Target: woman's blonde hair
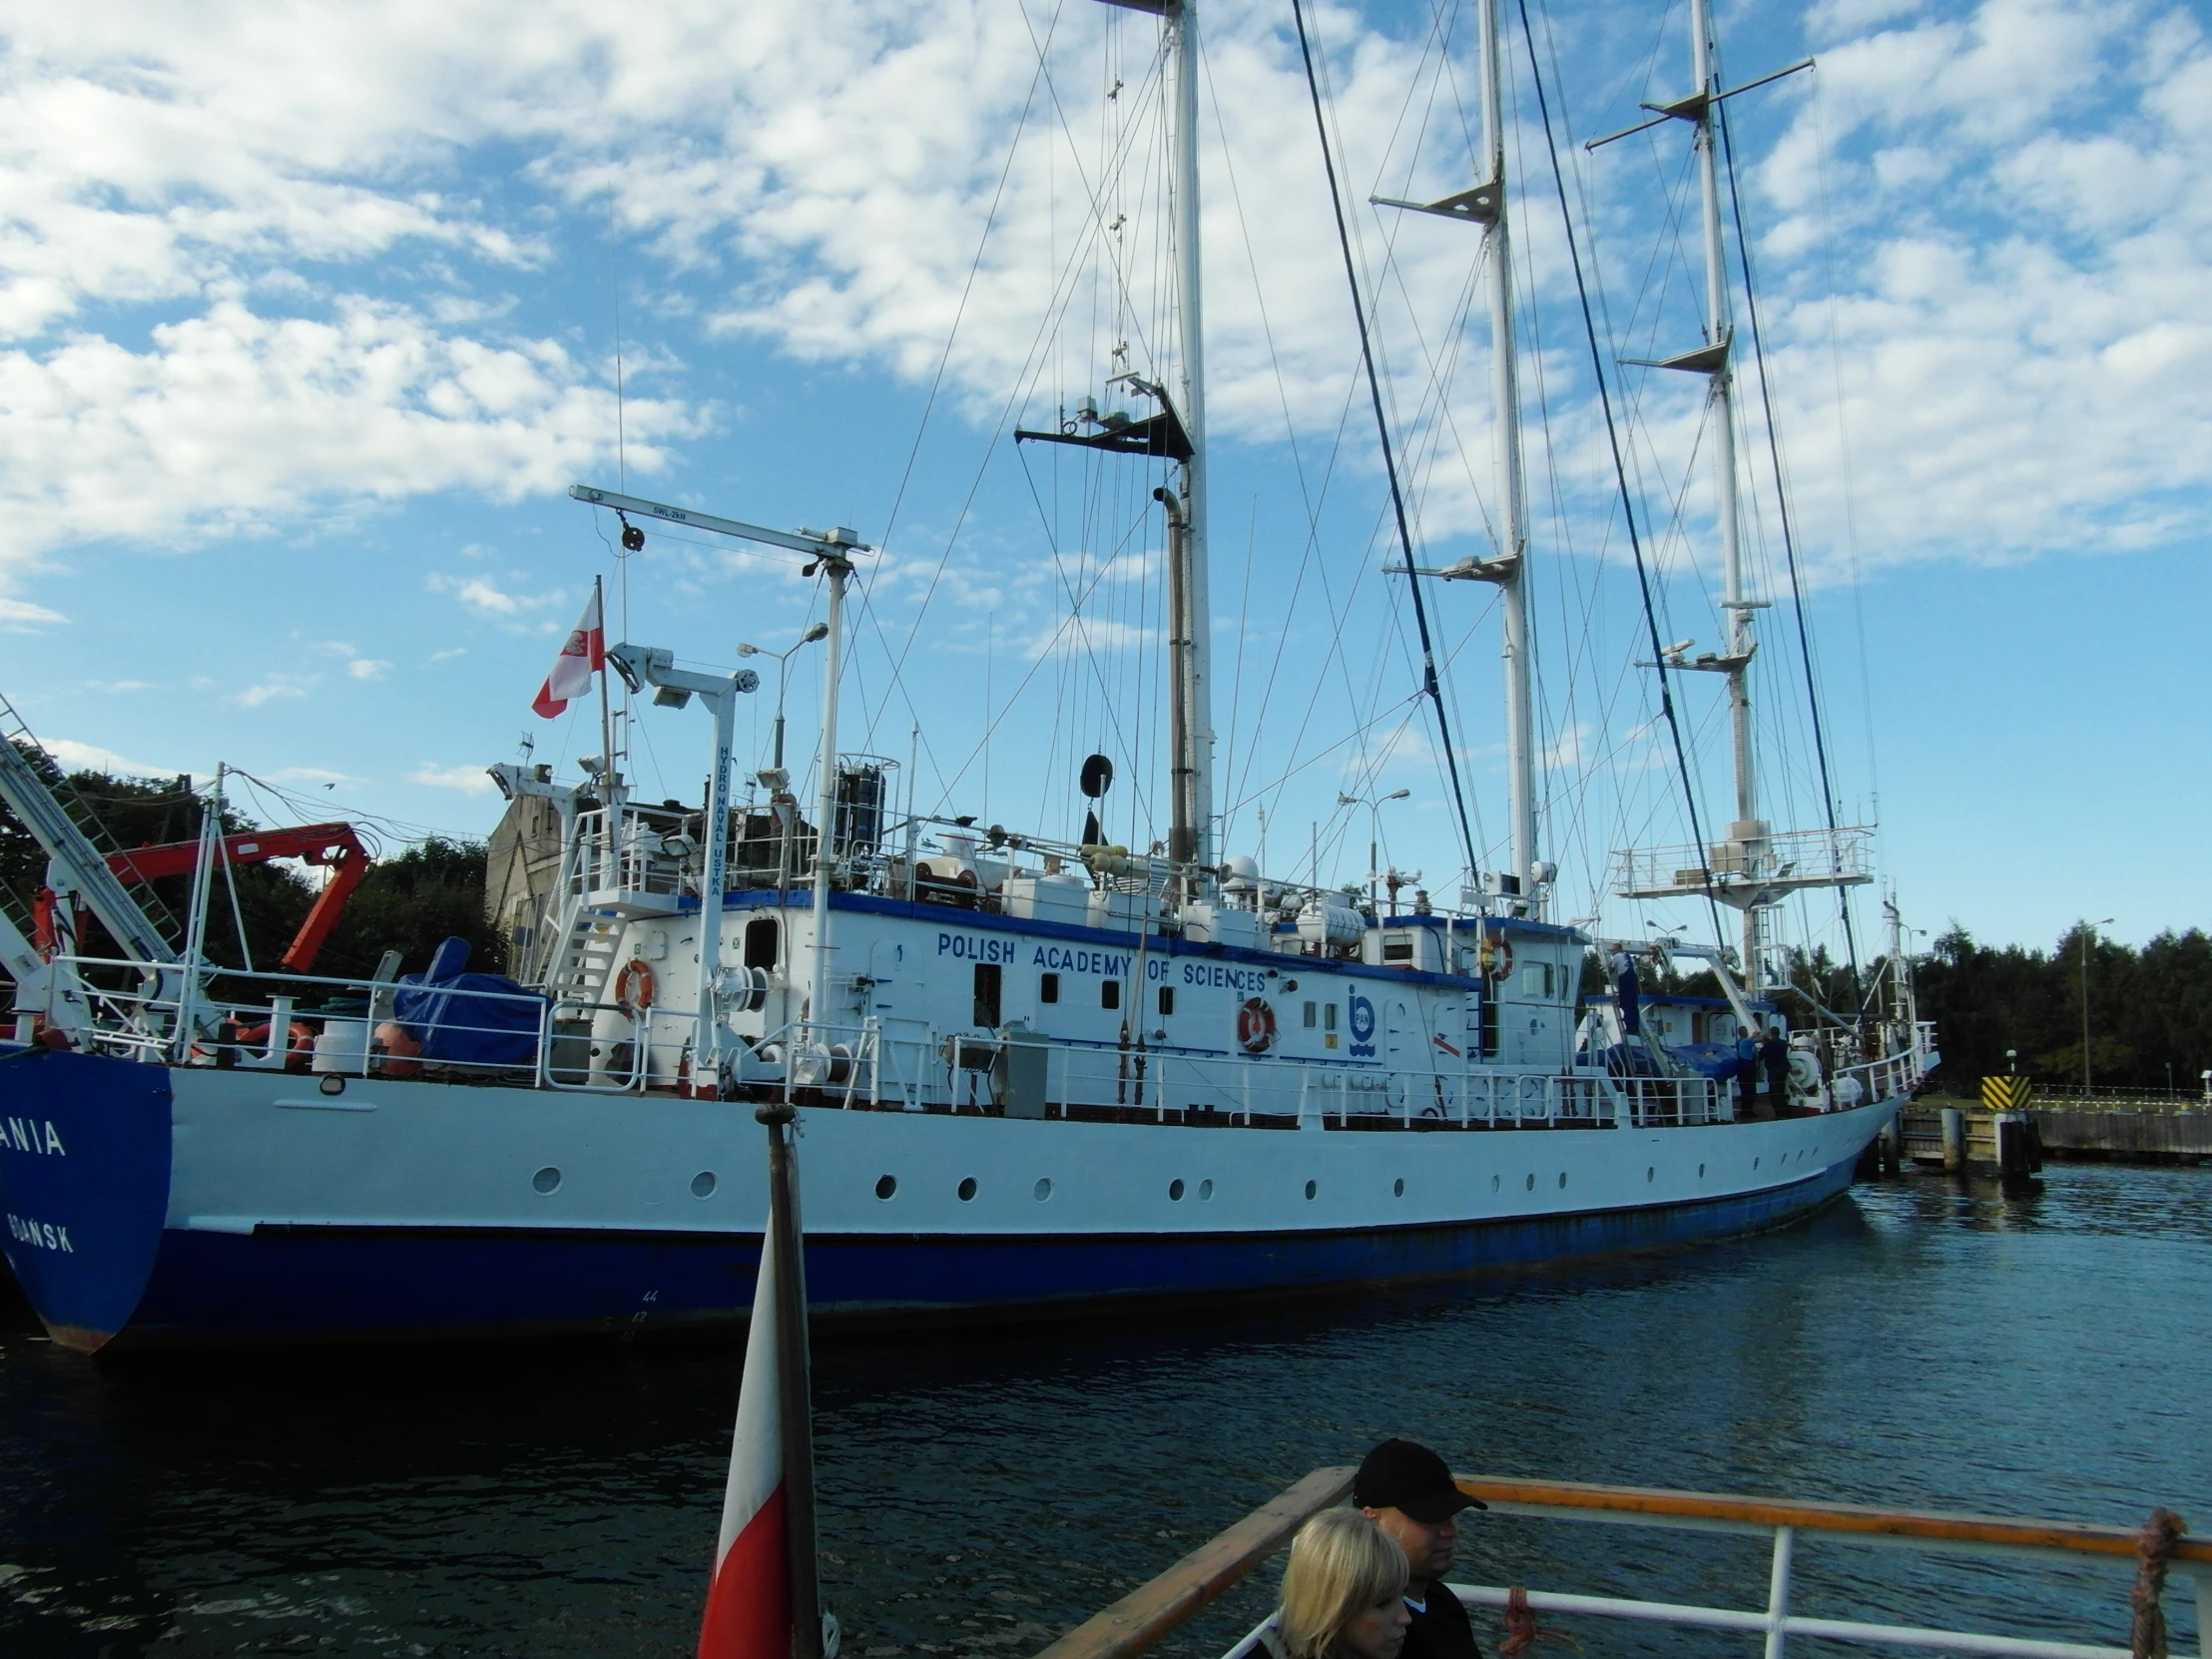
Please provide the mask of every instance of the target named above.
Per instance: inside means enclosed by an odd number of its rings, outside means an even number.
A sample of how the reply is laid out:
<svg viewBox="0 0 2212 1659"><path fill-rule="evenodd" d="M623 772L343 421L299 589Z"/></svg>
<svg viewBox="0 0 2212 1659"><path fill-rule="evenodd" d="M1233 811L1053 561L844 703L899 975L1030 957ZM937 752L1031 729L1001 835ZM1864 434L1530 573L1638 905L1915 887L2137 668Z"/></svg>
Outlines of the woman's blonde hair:
<svg viewBox="0 0 2212 1659"><path fill-rule="evenodd" d="M1354 1617L1403 1592L1408 1581L1408 1562L1401 1548L1364 1513L1341 1507L1313 1516L1294 1537L1283 1580L1280 1628L1287 1659L1328 1659Z"/></svg>

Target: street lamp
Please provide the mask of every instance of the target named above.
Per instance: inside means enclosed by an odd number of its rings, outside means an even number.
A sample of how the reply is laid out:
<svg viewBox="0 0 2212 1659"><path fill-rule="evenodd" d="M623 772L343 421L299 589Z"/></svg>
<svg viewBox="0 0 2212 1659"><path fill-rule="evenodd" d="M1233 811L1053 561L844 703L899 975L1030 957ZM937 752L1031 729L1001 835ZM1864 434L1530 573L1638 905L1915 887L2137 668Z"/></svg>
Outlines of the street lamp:
<svg viewBox="0 0 2212 1659"><path fill-rule="evenodd" d="M1370 904L1380 921L1381 913L1377 889L1379 877L1379 829L1380 807L1382 803L1410 798L1410 789L1401 789L1379 797L1368 797L1340 794L1338 800L1340 805L1368 807L1371 815L1370 869L1369 878Z"/></svg>
<svg viewBox="0 0 2212 1659"><path fill-rule="evenodd" d="M772 766L780 772L784 765L785 707L786 671L790 657L806 645L820 641L827 637L829 630L827 623L817 623L806 631L794 646L779 654L748 643L740 643L736 648L738 656L770 655L779 662L779 683L774 728L774 745Z"/></svg>
<svg viewBox="0 0 2212 1659"><path fill-rule="evenodd" d="M2115 918L2109 917L2092 922L2084 922L2081 931L2081 952L2080 967L2082 1010L2084 1097L2088 1096L2091 1081L2090 1024L2088 993L2088 950L2090 937L2094 927L2111 923Z"/></svg>

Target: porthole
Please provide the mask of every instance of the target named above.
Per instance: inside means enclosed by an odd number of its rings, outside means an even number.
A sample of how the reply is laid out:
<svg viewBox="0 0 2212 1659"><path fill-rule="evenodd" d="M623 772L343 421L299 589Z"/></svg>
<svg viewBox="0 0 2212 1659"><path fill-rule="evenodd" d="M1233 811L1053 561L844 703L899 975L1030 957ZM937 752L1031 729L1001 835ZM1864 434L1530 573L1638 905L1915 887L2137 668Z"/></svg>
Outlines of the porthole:
<svg viewBox="0 0 2212 1659"><path fill-rule="evenodd" d="M690 1190L696 1198L705 1199L709 1197L717 1190L718 1178L713 1172L703 1171L694 1176L690 1184Z"/></svg>
<svg viewBox="0 0 2212 1659"><path fill-rule="evenodd" d="M1401 1177L1393 1181L1392 1191L1393 1197L1403 1197L1405 1184Z"/></svg>
<svg viewBox="0 0 2212 1659"><path fill-rule="evenodd" d="M1214 1182L1209 1178L1201 1181L1198 1191L1198 1195L1201 1201L1210 1201L1214 1193Z"/></svg>
<svg viewBox="0 0 2212 1659"><path fill-rule="evenodd" d="M1533 1173L1529 1173L1525 1178L1525 1190L1532 1192L1535 1184L1535 1177Z"/></svg>
<svg viewBox="0 0 2212 1659"><path fill-rule="evenodd" d="M1318 1191L1318 1183L1314 1180L1310 1180L1305 1183L1304 1191L1306 1199L1311 1200L1316 1198Z"/></svg>
<svg viewBox="0 0 2212 1659"><path fill-rule="evenodd" d="M1557 1184L1559 1188L1563 1190L1567 1185L1567 1174L1564 1172L1560 1172L1557 1178Z"/></svg>
<svg viewBox="0 0 2212 1659"><path fill-rule="evenodd" d="M1185 1183L1180 1177L1171 1181L1168 1190L1168 1195L1171 1201L1178 1202L1184 1197L1186 1189Z"/></svg>
<svg viewBox="0 0 2212 1659"><path fill-rule="evenodd" d="M556 1167L547 1166L537 1171L532 1178L532 1185L535 1191L542 1195L550 1195L558 1189L563 1181L562 1172Z"/></svg>
<svg viewBox="0 0 2212 1659"><path fill-rule="evenodd" d="M1033 1186L1033 1198L1040 1203L1049 1200L1053 1190L1053 1182L1048 1178L1039 1178Z"/></svg>
<svg viewBox="0 0 2212 1659"><path fill-rule="evenodd" d="M962 1203L972 1201L976 1194L977 1184L973 1177L968 1177L961 1180L956 1190L959 1199Z"/></svg>
<svg viewBox="0 0 2212 1659"><path fill-rule="evenodd" d="M883 1174L874 1185L875 1196L880 1200L888 1201L894 1194L897 1186L896 1178L888 1174Z"/></svg>

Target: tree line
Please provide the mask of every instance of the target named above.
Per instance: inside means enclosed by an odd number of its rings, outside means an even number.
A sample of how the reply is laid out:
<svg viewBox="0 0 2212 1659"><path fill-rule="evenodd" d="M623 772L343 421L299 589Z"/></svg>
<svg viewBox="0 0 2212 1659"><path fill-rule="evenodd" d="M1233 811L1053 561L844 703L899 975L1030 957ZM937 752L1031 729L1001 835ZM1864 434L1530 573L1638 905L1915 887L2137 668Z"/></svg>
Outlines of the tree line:
<svg viewBox="0 0 2212 1659"><path fill-rule="evenodd" d="M2022 946L1983 946L1954 922L1918 963L1917 982L1923 1017L1936 1021L1943 1063L1939 1081L1946 1093L1971 1094L1983 1076L2002 1075L2011 1067L2044 1083L2079 1086L2083 1080L2084 1009L2087 1016L2089 1077L2094 1085L2201 1096L2201 1073L2212 1064L2212 938L2200 929L2161 933L2137 950L2082 924L2068 930L2048 953Z"/></svg>

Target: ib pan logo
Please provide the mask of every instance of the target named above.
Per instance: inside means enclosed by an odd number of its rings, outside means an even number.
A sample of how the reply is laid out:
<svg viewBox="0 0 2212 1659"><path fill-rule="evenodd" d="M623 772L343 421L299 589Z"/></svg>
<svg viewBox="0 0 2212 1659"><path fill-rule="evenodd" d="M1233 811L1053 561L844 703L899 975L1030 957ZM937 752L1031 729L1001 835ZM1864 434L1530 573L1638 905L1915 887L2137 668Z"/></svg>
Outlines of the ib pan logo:
<svg viewBox="0 0 2212 1659"><path fill-rule="evenodd" d="M1376 1016L1373 1001L1355 992L1349 997L1349 1017L1351 1041L1348 1052L1355 1057L1373 1057L1375 1050L1373 1041L1376 1025Z"/></svg>

